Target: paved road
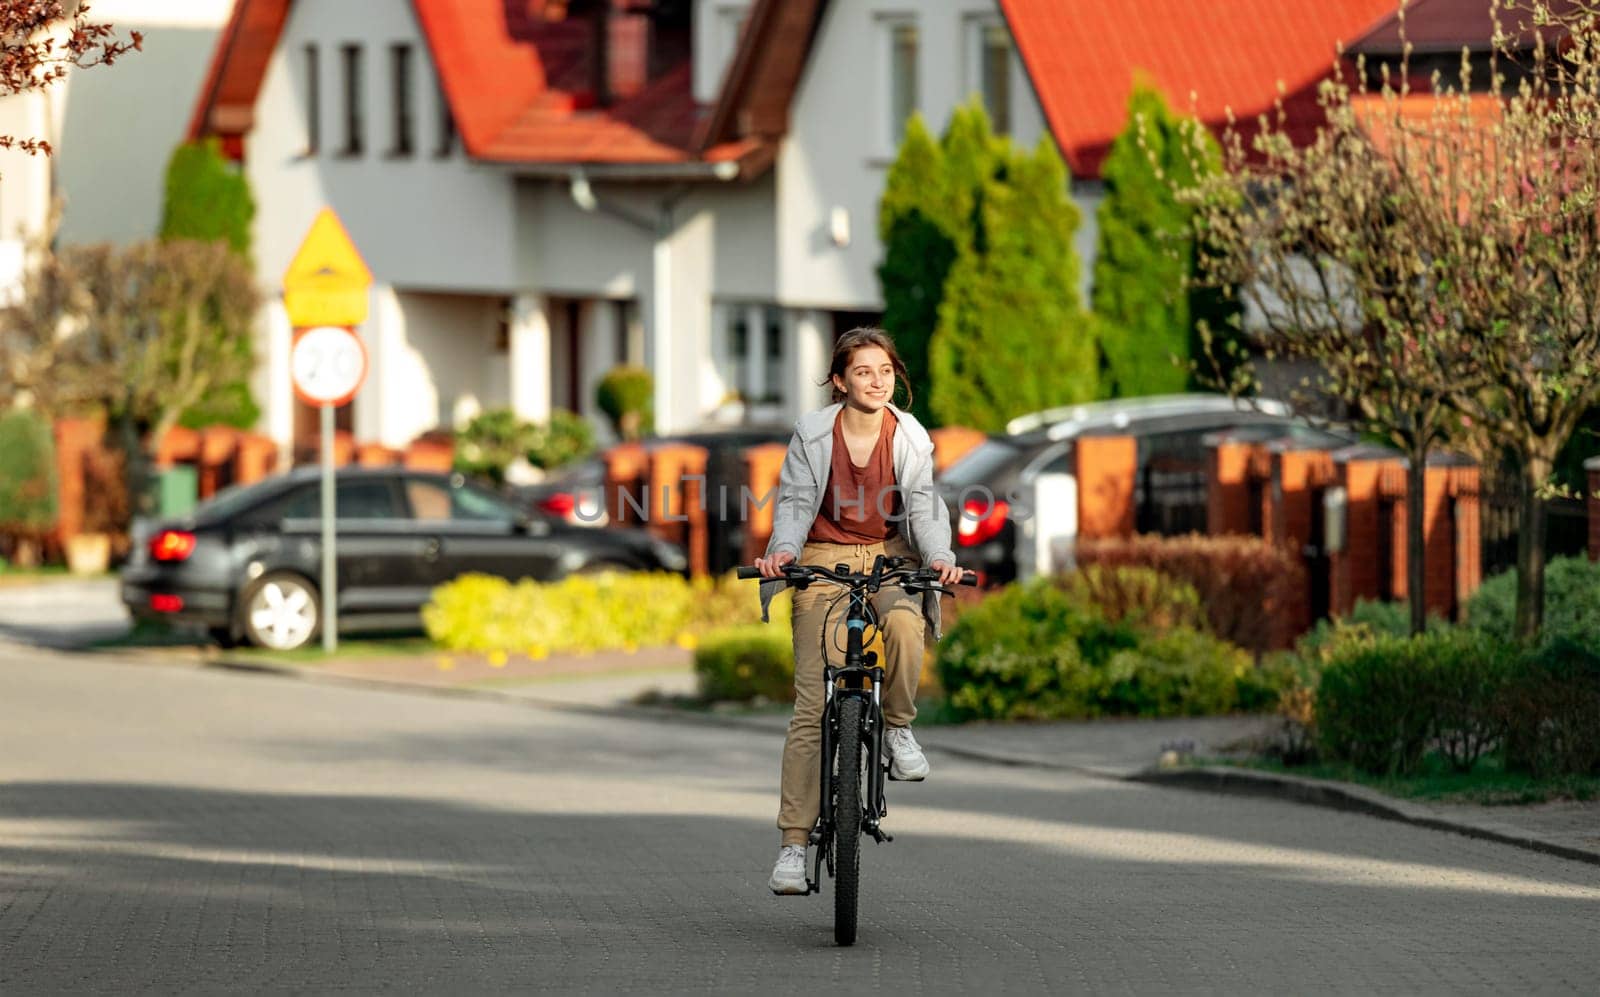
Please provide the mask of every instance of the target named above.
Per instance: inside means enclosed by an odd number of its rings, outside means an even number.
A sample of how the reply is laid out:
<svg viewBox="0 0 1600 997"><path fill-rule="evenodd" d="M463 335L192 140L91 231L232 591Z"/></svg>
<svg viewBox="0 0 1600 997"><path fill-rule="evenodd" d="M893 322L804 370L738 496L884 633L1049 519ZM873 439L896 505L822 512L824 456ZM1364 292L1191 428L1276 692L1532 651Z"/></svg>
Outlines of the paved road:
<svg viewBox="0 0 1600 997"><path fill-rule="evenodd" d="M1600 869L1432 831L1299 806L1122 784L934 757L934 779L922 786L895 786L890 805L896 844L868 849L861 943L846 951L831 946L831 896L779 900L763 888L778 836L772 824L779 739L750 731L608 719L494 702L335 687L274 678L63 657L0 645L0 992L81 991L351 990L786 991L846 990L1180 992L1593 992L1600 962L1593 939L1600 912Z"/></svg>

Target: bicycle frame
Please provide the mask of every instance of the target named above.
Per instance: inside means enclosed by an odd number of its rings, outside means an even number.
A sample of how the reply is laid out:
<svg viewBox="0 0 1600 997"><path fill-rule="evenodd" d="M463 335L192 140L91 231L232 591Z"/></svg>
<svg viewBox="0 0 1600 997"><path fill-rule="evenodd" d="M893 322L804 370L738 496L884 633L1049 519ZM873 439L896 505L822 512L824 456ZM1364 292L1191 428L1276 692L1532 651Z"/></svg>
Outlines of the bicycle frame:
<svg viewBox="0 0 1600 997"><path fill-rule="evenodd" d="M821 778L821 804L818 823L809 838L818 848L807 892L819 894L823 863L833 873L834 756L838 742L839 702L842 697L855 697L865 701L863 741L867 749L867 781L864 805L863 828L880 844L894 839L880 828L880 822L886 816L884 746L885 726L882 713L881 692L886 670L877 663L877 653L864 651L863 634L869 619L865 590L852 589L845 620L847 631L845 664L840 668L824 662L824 704L820 756ZM859 772L848 777L860 778Z"/></svg>

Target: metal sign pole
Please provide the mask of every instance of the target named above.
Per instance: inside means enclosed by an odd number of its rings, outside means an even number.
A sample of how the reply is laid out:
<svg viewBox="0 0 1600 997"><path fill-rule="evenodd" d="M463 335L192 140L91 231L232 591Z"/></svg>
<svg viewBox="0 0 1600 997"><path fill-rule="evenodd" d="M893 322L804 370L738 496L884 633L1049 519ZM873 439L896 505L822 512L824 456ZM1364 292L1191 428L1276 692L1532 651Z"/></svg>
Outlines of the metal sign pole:
<svg viewBox="0 0 1600 997"><path fill-rule="evenodd" d="M334 443L334 406L324 403L320 408L322 474L321 479L322 555L322 646L325 653L333 653L337 647L337 629L338 625L336 563Z"/></svg>

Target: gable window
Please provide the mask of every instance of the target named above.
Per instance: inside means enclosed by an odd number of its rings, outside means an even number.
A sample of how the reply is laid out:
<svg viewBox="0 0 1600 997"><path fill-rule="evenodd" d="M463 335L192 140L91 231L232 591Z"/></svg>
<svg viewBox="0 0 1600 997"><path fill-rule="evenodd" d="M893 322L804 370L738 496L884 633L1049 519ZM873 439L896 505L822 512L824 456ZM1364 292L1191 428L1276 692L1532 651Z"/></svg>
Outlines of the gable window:
<svg viewBox="0 0 1600 997"><path fill-rule="evenodd" d="M413 50L411 44L395 44L390 50L393 115L393 143L389 154L395 157L410 157L414 150L414 129L412 73Z"/></svg>
<svg viewBox="0 0 1600 997"><path fill-rule="evenodd" d="M363 51L359 45L345 45L340 47L343 75L344 144L341 153L347 156L362 155L364 144L363 89L362 85Z"/></svg>
<svg viewBox="0 0 1600 997"><path fill-rule="evenodd" d="M897 147L910 117L918 110L919 98L918 60L919 48L919 32L916 22L909 18L892 18L881 22L886 53L885 63L888 73L885 129L889 148Z"/></svg>
<svg viewBox="0 0 1600 997"><path fill-rule="evenodd" d="M305 90L304 94L306 117L306 144L305 155L310 156L317 154L320 147L320 87L318 47L314 44L306 44L303 49Z"/></svg>
<svg viewBox="0 0 1600 997"><path fill-rule="evenodd" d="M437 126L438 130L434 153L437 158L447 158L452 154L455 144L457 133L456 125L448 98L441 83L436 86Z"/></svg>
<svg viewBox="0 0 1600 997"><path fill-rule="evenodd" d="M1003 23L990 19L971 22L969 29L968 60L968 91L979 95L997 135L1009 135L1011 131L1011 106L1013 50L1009 31Z"/></svg>

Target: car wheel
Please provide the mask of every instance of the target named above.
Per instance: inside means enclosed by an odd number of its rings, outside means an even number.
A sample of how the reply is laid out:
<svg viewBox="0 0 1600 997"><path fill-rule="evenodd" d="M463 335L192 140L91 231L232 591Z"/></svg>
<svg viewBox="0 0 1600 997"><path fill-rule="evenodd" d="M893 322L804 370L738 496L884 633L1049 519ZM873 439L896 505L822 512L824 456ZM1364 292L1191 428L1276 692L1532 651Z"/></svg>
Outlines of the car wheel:
<svg viewBox="0 0 1600 997"><path fill-rule="evenodd" d="M320 601L316 591L305 578L291 573L276 573L265 576L252 585L243 602L243 630L246 638L251 644L276 650L291 650L306 646L318 632L320 623Z"/></svg>

